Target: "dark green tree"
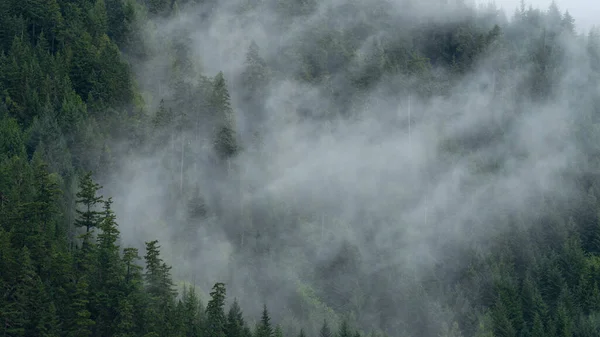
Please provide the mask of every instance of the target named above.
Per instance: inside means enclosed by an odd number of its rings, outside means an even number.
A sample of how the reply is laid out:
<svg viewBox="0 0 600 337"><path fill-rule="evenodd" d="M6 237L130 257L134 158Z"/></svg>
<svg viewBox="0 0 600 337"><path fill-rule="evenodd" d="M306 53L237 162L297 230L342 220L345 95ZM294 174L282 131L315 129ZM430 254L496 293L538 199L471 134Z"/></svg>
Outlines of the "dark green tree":
<svg viewBox="0 0 600 337"><path fill-rule="evenodd" d="M97 287L95 303L96 309L96 320L98 324L98 330L101 335L113 335L117 328L114 324L118 318L118 311L120 306L119 299L123 297L122 287L124 279L124 270L119 252L119 246L117 242L119 238L119 232L116 221L115 215L111 208L112 198L110 198L104 202L104 208L103 217L99 226L100 232L97 237L98 247L98 256L96 280Z"/></svg>
<svg viewBox="0 0 600 337"><path fill-rule="evenodd" d="M267 309L266 304L263 307L263 309L261 319L259 323L258 323L256 335L255 337L273 337L274 331L270 321L270 316Z"/></svg>
<svg viewBox="0 0 600 337"><path fill-rule="evenodd" d="M215 150L221 159L227 160L237 153L238 149L238 145L236 135L235 117L231 106L229 92L226 85L223 73L219 71L213 82L213 87L211 97L211 109L213 110L214 122L216 126L214 144Z"/></svg>
<svg viewBox="0 0 600 337"><path fill-rule="evenodd" d="M170 9L170 6L171 2L167 0L146 0L145 2L149 12L150 13L154 15L164 16L168 14Z"/></svg>
<svg viewBox="0 0 600 337"><path fill-rule="evenodd" d="M352 333L349 326L348 321L344 319L341 324L338 333L338 337L352 337Z"/></svg>
<svg viewBox="0 0 600 337"><path fill-rule="evenodd" d="M215 283L210 294L211 298L207 305L206 312L206 319L204 335L206 337L226 337L225 332L227 321L224 309L226 292L225 285L222 283Z"/></svg>
<svg viewBox="0 0 600 337"><path fill-rule="evenodd" d="M133 305L126 299L122 299L119 304L117 323L114 336L117 337L132 337L136 336L136 328L134 318L135 311Z"/></svg>
<svg viewBox="0 0 600 337"><path fill-rule="evenodd" d="M170 273L171 267L166 265L160 257L160 247L157 240L146 242L146 255L144 256L146 263L145 282L146 280L146 289L148 296L148 303L145 314L146 324L146 329L148 333L156 333L160 335L173 333L172 329L175 322L170 320L175 310L175 298L176 292L174 288Z"/></svg>
<svg viewBox="0 0 600 337"><path fill-rule="evenodd" d="M174 299L174 291L170 273L171 267L166 265L160 256L160 247L157 240L146 242L146 255L144 256L146 263L146 267L145 278L147 286L147 290L150 295L165 301L170 301Z"/></svg>
<svg viewBox="0 0 600 337"><path fill-rule="evenodd" d="M185 336L192 337L197 337L201 335L201 331L200 308L200 302L198 297L196 293L195 287L190 286L185 288L182 296L183 298L181 312L182 325L182 329L181 329Z"/></svg>
<svg viewBox="0 0 600 337"><path fill-rule="evenodd" d="M225 332L226 337L244 337L244 332L245 322L243 316L242 311L236 298L234 301L231 306L228 312L227 318L227 322Z"/></svg>
<svg viewBox="0 0 600 337"><path fill-rule="evenodd" d="M70 310L70 318L67 322L66 336L71 337L84 337L91 336L93 327L95 325L95 321L91 319L91 314L89 310L89 284L86 276L82 276L75 284L75 291L72 296Z"/></svg>
<svg viewBox="0 0 600 337"><path fill-rule="evenodd" d="M277 324L275 327L273 334L274 337L284 337L283 330L281 326L282 325Z"/></svg>
<svg viewBox="0 0 600 337"><path fill-rule="evenodd" d="M141 272L141 267L134 262L141 259L139 255L137 248L128 247L124 249L123 254L123 262L125 266L125 281L127 285L131 288L141 284L142 277Z"/></svg>
<svg viewBox="0 0 600 337"><path fill-rule="evenodd" d="M332 337L333 335L333 334L330 328L326 319L323 322L323 324L319 332L319 337Z"/></svg>
<svg viewBox="0 0 600 337"><path fill-rule="evenodd" d="M102 196L97 195L98 191L103 187L93 181L91 172L88 172L81 176L79 183L80 190L76 195L77 199L77 203L83 206L84 210L77 209L76 211L80 218L74 221L77 227L85 227L87 233L92 228L98 227L102 213L96 210L96 205L102 202Z"/></svg>

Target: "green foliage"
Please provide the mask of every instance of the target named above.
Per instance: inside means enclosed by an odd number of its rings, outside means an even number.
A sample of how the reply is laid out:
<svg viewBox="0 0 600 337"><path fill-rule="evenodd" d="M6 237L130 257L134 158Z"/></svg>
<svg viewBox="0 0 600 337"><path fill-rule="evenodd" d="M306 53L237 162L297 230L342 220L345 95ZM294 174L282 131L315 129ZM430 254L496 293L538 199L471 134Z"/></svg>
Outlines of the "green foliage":
<svg viewBox="0 0 600 337"><path fill-rule="evenodd" d="M236 132L235 117L231 106L229 93L224 78L223 73L219 72L215 78L211 98L211 108L213 109L216 122L216 130L214 144L216 153L223 159L228 159L237 153L238 147Z"/></svg>
<svg viewBox="0 0 600 337"><path fill-rule="evenodd" d="M91 314L89 310L89 285L87 277L84 276L78 280L75 286L75 291L72 296L72 304L70 309L71 313L71 317L67 324L67 336L70 337L80 336L84 337L92 335L92 327L96 324L91 318Z"/></svg>
<svg viewBox="0 0 600 337"><path fill-rule="evenodd" d="M101 212L95 209L96 205L102 202L102 196L98 196L97 192L103 187L92 180L92 172L90 171L81 176L79 181L80 191L76 195L77 199L77 203L83 205L83 210L76 210L76 212L81 217L74 222L77 227L85 227L87 233L92 228L98 227L100 220Z"/></svg>
<svg viewBox="0 0 600 337"><path fill-rule="evenodd" d="M172 281L170 278L170 271L171 267L166 265L160 257L160 247L157 240L146 242L146 254L144 257L146 265L145 279L148 293L152 296L160 299L167 300L173 295L173 286Z"/></svg>
<svg viewBox="0 0 600 337"><path fill-rule="evenodd" d="M274 335L274 331L271 323L271 319L266 306L264 304L262 313L260 322L259 322L256 330L255 337L273 337Z"/></svg>
<svg viewBox="0 0 600 337"><path fill-rule="evenodd" d="M224 312L226 290L223 283L215 283L210 294L211 298L207 305L206 312L206 320L204 336L217 337L224 337L225 335L227 319Z"/></svg>
<svg viewBox="0 0 600 337"><path fill-rule="evenodd" d="M148 0L147 2L148 10L151 14L158 15L166 15L168 14L170 2L166 0Z"/></svg>
<svg viewBox="0 0 600 337"><path fill-rule="evenodd" d="M0 157L0 161L10 158L14 156L25 156L25 150L23 136L21 130L16 119L12 118L7 118L0 120L0 150L3 157Z"/></svg>
<svg viewBox="0 0 600 337"><path fill-rule="evenodd" d="M339 336L337 337L352 337L352 333L351 331L348 323L347 320L343 320L340 327L337 335Z"/></svg>
<svg viewBox="0 0 600 337"><path fill-rule="evenodd" d="M182 331L185 336L196 337L201 336L202 330L202 309L200 304L200 300L196 292L195 288L190 286L191 287L185 287L182 295L183 299L181 309ZM228 326L228 331L234 332ZM235 334L227 335L228 336L236 336Z"/></svg>
<svg viewBox="0 0 600 337"><path fill-rule="evenodd" d="M225 335L229 337L244 337L244 329L246 326L242 313L242 311L238 303L237 299L234 299L234 301L230 307L227 317L227 322L225 330Z"/></svg>
<svg viewBox="0 0 600 337"><path fill-rule="evenodd" d="M215 283L208 306L204 307L194 287L186 287L180 295L175 291L170 268L161 256L158 241L147 241L143 269L137 248L120 246L120 232L111 201L99 195L101 185L92 179L92 169L100 181L111 173L114 157L146 150L145 144L170 149L165 172L174 173L166 182L177 181L177 201L189 207L186 220L196 226L210 214L223 215L218 209L208 209L201 187L189 188L184 171L199 164L205 138L211 138L216 155L231 168L232 159L246 147L235 118L238 108L252 134L260 133L265 114L265 100L271 80L283 75L290 59L297 63L297 80L317 85L336 101L327 116L346 113L349 106L369 106L364 96L399 73L403 80L393 84L393 94L413 92L424 99L444 95L475 68L484 55L503 60L494 64L494 93L502 91L503 72L517 68L524 77L517 94L543 102L554 95L565 73L563 39L575 43L575 21L568 11L562 14L554 2L547 11L527 9L524 2L510 24L467 16L455 22L393 28L394 35L377 34L377 22L392 26L384 6L353 20L353 29L339 28L333 11L325 10L314 27L307 23L308 34L297 44L283 47L278 60L263 58L256 43L250 44L241 78L229 89L222 71L211 80L196 71L187 39L167 43L173 63L170 85L174 99L161 98L156 114L149 118L142 98L153 94L139 92L123 51L133 60L146 56L140 27L150 27L154 18L174 15L186 6L186 1L64 0L0 1L0 336L149 336L251 337L250 328L236 299L225 315L225 284ZM352 309L333 302L341 285L329 281L326 286L300 284L296 297L303 326L298 335L334 336L328 324L339 325L337 337L361 337L354 324L375 329L377 324L399 336L403 329L413 335L498 337L503 336L598 336L600 323L600 224L596 189L585 186L583 205L549 220L532 221L530 232L512 229L503 237L494 238L490 255L465 254L474 262L447 275L443 272L432 272L433 284L418 284L418 291L406 295L403 303L394 302L374 287L363 286L370 277L374 284L384 284L379 275L357 276L351 295ZM600 38L597 30L592 30L581 46L589 61L588 88L596 88L600 71ZM277 0L274 9L286 18L305 16L315 11L317 2ZM253 337L282 337L288 326L273 322L265 305ZM592 107L584 127L578 131L590 149L597 148L597 109ZM375 320L362 310L366 302L388 307ZM465 153L470 145L460 140L450 140L447 147ZM394 282L412 283L392 269L385 276ZM428 306L430 297L443 292L439 306ZM585 88L573 88L573 97L585 97ZM600 100L595 95L587 100L596 108ZM121 154L112 144L127 144ZM350 311L355 319L338 321ZM80 228L86 229L80 240L75 239ZM553 206L547 206L547 214L554 214ZM359 10L351 2L346 9ZM241 90L231 96L232 87ZM250 2L245 9L259 5Z"/></svg>
<svg viewBox="0 0 600 337"><path fill-rule="evenodd" d="M284 337L283 331L281 327L282 326L278 324L277 326L276 324L273 335L275 337Z"/></svg>

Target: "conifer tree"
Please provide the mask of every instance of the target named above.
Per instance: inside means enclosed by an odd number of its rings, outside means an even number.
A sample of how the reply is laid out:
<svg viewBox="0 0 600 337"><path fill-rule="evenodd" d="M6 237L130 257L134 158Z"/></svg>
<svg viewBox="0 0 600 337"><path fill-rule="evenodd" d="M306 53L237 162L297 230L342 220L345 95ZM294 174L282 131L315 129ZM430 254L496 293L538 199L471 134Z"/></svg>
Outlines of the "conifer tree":
<svg viewBox="0 0 600 337"><path fill-rule="evenodd" d="M37 193L35 203L36 208L38 212L38 216L42 225L42 229L44 233L55 233L54 228L50 228L49 225L54 219L58 211L58 197L62 194L58 182L58 177L49 173L48 168L48 164L43 161L37 152L33 159L35 164L34 171L36 181Z"/></svg>
<svg viewBox="0 0 600 337"><path fill-rule="evenodd" d="M188 219L192 222L198 221L204 219L207 214L207 209L205 201L198 186L193 189L192 196L188 202Z"/></svg>
<svg viewBox="0 0 600 337"><path fill-rule="evenodd" d="M226 291L224 283L215 283L210 294L211 298L207 305L206 312L205 337L225 337L226 319L224 308Z"/></svg>
<svg viewBox="0 0 600 337"><path fill-rule="evenodd" d="M161 99L158 109L151 121L152 125L152 135L154 143L159 145L163 145L168 144L172 139L171 131L174 131L170 128L174 125L174 114L171 109L166 107L164 100Z"/></svg>
<svg viewBox="0 0 600 337"><path fill-rule="evenodd" d="M115 331L115 337L132 337L136 336L135 331L134 313L134 308L130 302L126 298L120 301L119 305L117 323L118 321Z"/></svg>
<svg viewBox="0 0 600 337"><path fill-rule="evenodd" d="M211 109L213 109L213 116L218 120L223 121L228 114L232 113L231 103L230 98L229 92L224 76L223 72L219 72L213 80L211 96L210 99Z"/></svg>
<svg viewBox="0 0 600 337"><path fill-rule="evenodd" d="M166 16L169 12L169 5L171 2L167 0L147 0L146 3L147 4L149 13L154 14L152 15Z"/></svg>
<svg viewBox="0 0 600 337"><path fill-rule="evenodd" d="M100 330L102 335L113 335L116 328L112 323L117 321L117 314L119 307L119 300L123 295L121 288L124 274L119 253L119 247L117 243L119 236L119 232L115 219L115 215L111 208L112 198L110 198L104 202L104 211L103 218L99 226L101 231L98 235L98 268L96 283L98 284L97 301L97 320L103 323Z"/></svg>
<svg viewBox="0 0 600 337"><path fill-rule="evenodd" d="M107 10L106 5L104 0L95 0L93 7L90 10L88 15L89 19L90 31L92 31L94 37L98 37L104 34L108 31L108 21Z"/></svg>
<svg viewBox="0 0 600 337"><path fill-rule="evenodd" d="M146 242L146 254L144 257L146 263L146 267L145 278L148 288L149 293L154 294L158 293L161 268L162 259L160 257L160 246L158 246L158 240L153 240L155 241Z"/></svg>
<svg viewBox="0 0 600 337"><path fill-rule="evenodd" d="M87 232L89 232L91 228L97 227L99 223L101 212L95 210L96 205L102 202L102 196L98 196L97 192L103 187L93 181L91 172L86 172L80 179L79 186L80 184L80 190L76 195L77 199L77 203L82 205L84 209L83 211L78 209L76 211L80 218L75 221L76 227L85 227Z"/></svg>
<svg viewBox="0 0 600 337"><path fill-rule="evenodd" d="M201 332L200 312L200 306L199 299L196 293L195 287L190 286L185 288L182 297L183 297L182 308L182 329L185 335L191 337L196 337L200 336Z"/></svg>
<svg viewBox="0 0 600 337"><path fill-rule="evenodd" d="M171 267L166 265L160 257L160 247L157 240L146 242L146 253L145 257L146 265L146 271L145 276L148 292L151 296L165 300L169 300L173 298L174 294L173 286L170 274Z"/></svg>
<svg viewBox="0 0 600 337"><path fill-rule="evenodd" d="M304 329L301 328L299 333L298 336L299 337L306 337L305 332L304 334Z"/></svg>
<svg viewBox="0 0 600 337"><path fill-rule="evenodd" d="M575 21L571 14L570 14L568 10L564 13L561 24L564 30L572 34L576 33L575 32Z"/></svg>
<svg viewBox="0 0 600 337"><path fill-rule="evenodd" d="M243 328L242 336L245 337L253 337L253 334L248 324L245 324Z"/></svg>
<svg viewBox="0 0 600 337"><path fill-rule="evenodd" d="M554 0L553 0L549 6L546 17L550 26L550 28L554 28L560 25L562 16L561 15L558 6Z"/></svg>
<svg viewBox="0 0 600 337"><path fill-rule="evenodd" d="M173 333L171 331L173 323L170 319L174 311L176 291L174 289L170 272L171 267L166 265L160 257L160 247L157 240L146 242L146 255L144 256L146 263L146 271L145 275L146 285L146 289L148 296L148 304L146 308L146 320L148 333L156 333L160 335Z"/></svg>
<svg viewBox="0 0 600 337"><path fill-rule="evenodd" d="M229 163L229 159L237 153L238 147L236 136L236 129L234 112L231 107L230 98L223 74L220 71L215 78L213 84L213 88L211 98L211 108L213 111L216 125L214 145L216 152L221 159L225 160Z"/></svg>
<svg viewBox="0 0 600 337"><path fill-rule="evenodd" d="M352 333L351 333L349 325L347 320L344 319L341 324L338 334L338 337L352 337Z"/></svg>
<svg viewBox="0 0 600 337"><path fill-rule="evenodd" d="M123 254L123 261L125 265L125 281L128 286L128 288L135 287L137 282L141 283L141 267L134 262L141 259L136 248L129 247L124 249Z"/></svg>
<svg viewBox="0 0 600 337"><path fill-rule="evenodd" d="M59 337L61 332L61 322L58 316L55 304L51 301L42 315L40 319L39 328L40 332L39 336L52 337Z"/></svg>
<svg viewBox="0 0 600 337"><path fill-rule="evenodd" d="M269 77L267 65L265 61L260 55L258 45L253 41L252 41L246 54L245 69L242 75L243 96L244 104L250 104L249 109L244 109L251 114L251 117L263 117L256 114L258 112L250 110L257 110L265 94L265 90L269 80Z"/></svg>
<svg viewBox="0 0 600 337"><path fill-rule="evenodd" d="M19 282L16 284L15 295L16 309L20 318L14 323L18 322L21 324L13 324L13 328L18 328L25 336L30 335L40 335L45 332L41 320L47 313L44 311L48 309L47 298L43 284L35 270L29 251L28 247L23 247L20 254Z"/></svg>
<svg viewBox="0 0 600 337"><path fill-rule="evenodd" d="M275 327L273 334L274 337L284 337L283 331L281 325L277 324Z"/></svg>
<svg viewBox="0 0 600 337"><path fill-rule="evenodd" d="M264 304L261 319L259 323L258 322L257 332L257 336L255 337L273 337L274 332L270 320L270 316L267 309L266 304Z"/></svg>
<svg viewBox="0 0 600 337"><path fill-rule="evenodd" d="M96 324L91 318L91 314L89 310L89 285L87 276L82 276L77 282L75 286L75 291L72 297L71 308L70 306L71 317L68 322L67 331L67 337L86 337L92 335L92 327Z"/></svg>
<svg viewBox="0 0 600 337"><path fill-rule="evenodd" d="M536 313L536 314L533 321L533 326L531 332L531 337L544 337L546 336L543 325L542 320L539 314Z"/></svg>
<svg viewBox="0 0 600 337"><path fill-rule="evenodd" d="M245 323L243 317L242 312L237 299L235 299L231 306L228 312L227 318L226 333L225 333L227 337L244 337L244 331Z"/></svg>
<svg viewBox="0 0 600 337"><path fill-rule="evenodd" d="M93 244L92 232L86 232L78 237L81 241L81 246L74 251L75 267L76 277L79 278L86 277L86 290L96 280L97 260L97 252L98 254L97 246Z"/></svg>
<svg viewBox="0 0 600 337"><path fill-rule="evenodd" d="M127 41L128 35L132 33L131 23L133 14L131 9L131 4L120 0L105 0L107 15L108 36L118 44L121 46Z"/></svg>
<svg viewBox="0 0 600 337"><path fill-rule="evenodd" d="M319 337L332 337L333 335L326 319L325 319L321 328L319 332Z"/></svg>

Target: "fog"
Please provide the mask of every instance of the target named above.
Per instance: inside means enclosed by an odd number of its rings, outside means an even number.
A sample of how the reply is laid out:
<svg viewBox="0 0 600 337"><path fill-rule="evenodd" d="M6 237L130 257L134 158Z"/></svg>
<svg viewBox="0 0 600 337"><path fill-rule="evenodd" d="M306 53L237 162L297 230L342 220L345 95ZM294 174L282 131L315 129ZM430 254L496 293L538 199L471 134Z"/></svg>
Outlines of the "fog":
<svg viewBox="0 0 600 337"><path fill-rule="evenodd" d="M539 217L544 197L563 202L576 197L575 186L565 177L583 154L573 127L583 119L588 100L573 98L574 88L582 86L590 67L580 46L566 40L561 43L569 55L561 61L565 74L553 82L554 95L543 103L523 96L522 91L530 65L511 67L492 48L443 94L420 95L420 80L406 75L386 75L364 93L349 92L343 105L329 93L330 86L345 94L349 68L337 70L322 84L309 84L293 77L300 67L296 57L286 53L286 47L305 42L305 48L317 48L308 41L311 30L326 22L339 31L348 31L363 23L363 18L382 17L382 22L370 22L372 29L347 67L361 70L376 44L404 24L457 21L469 14L465 8L437 2L383 1L354 2L344 13L342 0L319 2L318 9L312 16L283 20L266 1L240 15L236 1L222 1L209 19L199 20L206 8L196 5L181 8L177 18L157 21L147 32L149 58L134 65L140 87L145 91L150 114L155 112L161 98L173 99L169 86L171 60L164 43L178 38L186 42L195 70L212 77L222 70L229 86L240 140L249 144L253 115L242 103L239 79L250 43L254 40L267 64L276 67L259 108L262 117L260 146L247 145L230 163L233 173L225 174L223 167L215 164L207 147L198 145L193 164L169 172L165 167L180 142L209 138L211 134L177 133L160 149L119 159L119 170L104 185L114 199L124 242L143 248L143 242L158 239L177 280L194 283L207 293L213 282L226 281L230 298L238 297L245 312L256 318L264 300L276 319L294 328L310 319L309 333L314 333L324 318L335 319L335 314L318 302L309 302L312 317L299 316L296 295L307 284L332 295L321 300L338 312L353 311L361 328L384 328L393 336L410 324L409 294L442 263L449 271L463 264L456 252L467 245L485 252L491 239L502 233L513 216L521 226ZM183 220L187 205L172 194L171 182L183 177L183 195L190 196L198 185L209 211L206 219L190 223ZM451 309L438 307L442 301L430 294L430 302L422 303L436 320L451 320ZM570 1L567 8L586 26L582 1ZM431 71L440 81L446 77L444 70L435 66ZM512 17L514 4L505 0L501 4ZM347 269L338 271L338 262ZM194 84L198 77L186 79Z"/></svg>
<svg viewBox="0 0 600 337"><path fill-rule="evenodd" d="M598 26L599 22L598 18L600 14L600 5L595 2L587 0L555 0L555 2L562 11L568 10L569 12L576 20L579 32L587 33L593 26ZM504 9L507 13L512 14L516 8L520 7L521 1L519 0L499 0L494 2L500 7ZM551 4L552 0L531 0L526 2L534 7L545 9ZM478 3L486 3L489 1L483 1L479 0Z"/></svg>

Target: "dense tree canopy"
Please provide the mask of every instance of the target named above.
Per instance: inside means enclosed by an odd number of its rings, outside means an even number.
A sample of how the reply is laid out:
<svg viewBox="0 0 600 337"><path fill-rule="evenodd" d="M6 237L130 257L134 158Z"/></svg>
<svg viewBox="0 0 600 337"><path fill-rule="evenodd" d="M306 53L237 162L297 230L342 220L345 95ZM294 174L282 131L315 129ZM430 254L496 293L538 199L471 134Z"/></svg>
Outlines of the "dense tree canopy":
<svg viewBox="0 0 600 337"><path fill-rule="evenodd" d="M391 22L384 4L366 14L347 32L332 14L324 14L318 27L274 55L264 55L256 42L250 43L239 79L219 71L213 78L195 68L188 40L170 41L169 83L155 107L145 101L131 64L149 58L142 31L146 24L179 16L181 9L195 4L193 0L0 0L0 336L141 336L266 337L301 336L341 337L380 336L592 337L600 335L600 243L598 133L600 95L589 88L597 88L600 77L600 33L593 28L587 36L577 35L574 16L552 3L546 11L522 5L509 23L492 7L457 21L426 24ZM577 44L590 64L584 87L571 89L586 119L576 132L586 157L585 172L576 178L581 192L573 207L556 208L552 200L543 200L546 213L525 226L516 219L505 220L512 229L494 236L485 255L470 247L451 255L417 281L394 267L370 274L359 273L360 253L348 242L338 257L325 268L314 270L320 281L301 286L290 310L273 314L264 303L253 303L262 316L245 318L237 298L228 306L225 281L216 279L211 291L191 285L179 287L156 239L144 237L145 247L128 247L122 242L118 218L112 208L121 201L105 196L100 183L106 181L122 157L168 148L160 163L167 173L159 179L169 198L186 210L170 215L187 224L174 230L181 245L192 245L199 220L218 227L221 222L206 219L228 219L243 230L224 229L239 250L255 258L268 259L283 251L269 234L273 223L289 226L301 221L273 203L257 222L244 206L243 195L238 206L227 202L226 193L241 195L243 167L235 167L235 157L259 148L262 126L272 112L265 109L269 82L287 76L308 85L318 85L334 104L325 111L298 107L299 119L349 118L353 107L369 104L363 95L394 75L402 75L390 90L428 98L447 95L455 83L469 74L484 57L493 57L494 96L508 85L502 78L515 69L524 74L514 101L546 102L556 94L558 81L570 75L564 67L565 43ZM273 1L282 27L317 10L318 1ZM192 179L206 160L214 164L215 175L238 183L236 191L214 191ZM495 136L491 135L447 141L446 152L467 152ZM387 293L384 282L408 284L401 303ZM395 29L397 34L372 37L376 21ZM206 17L218 6L217 1L198 1L204 4ZM362 309L368 305L386 308L375 316ZM244 1L240 15L261 4ZM358 11L358 3L350 2L339 11ZM300 65L289 74L289 63Z"/></svg>

